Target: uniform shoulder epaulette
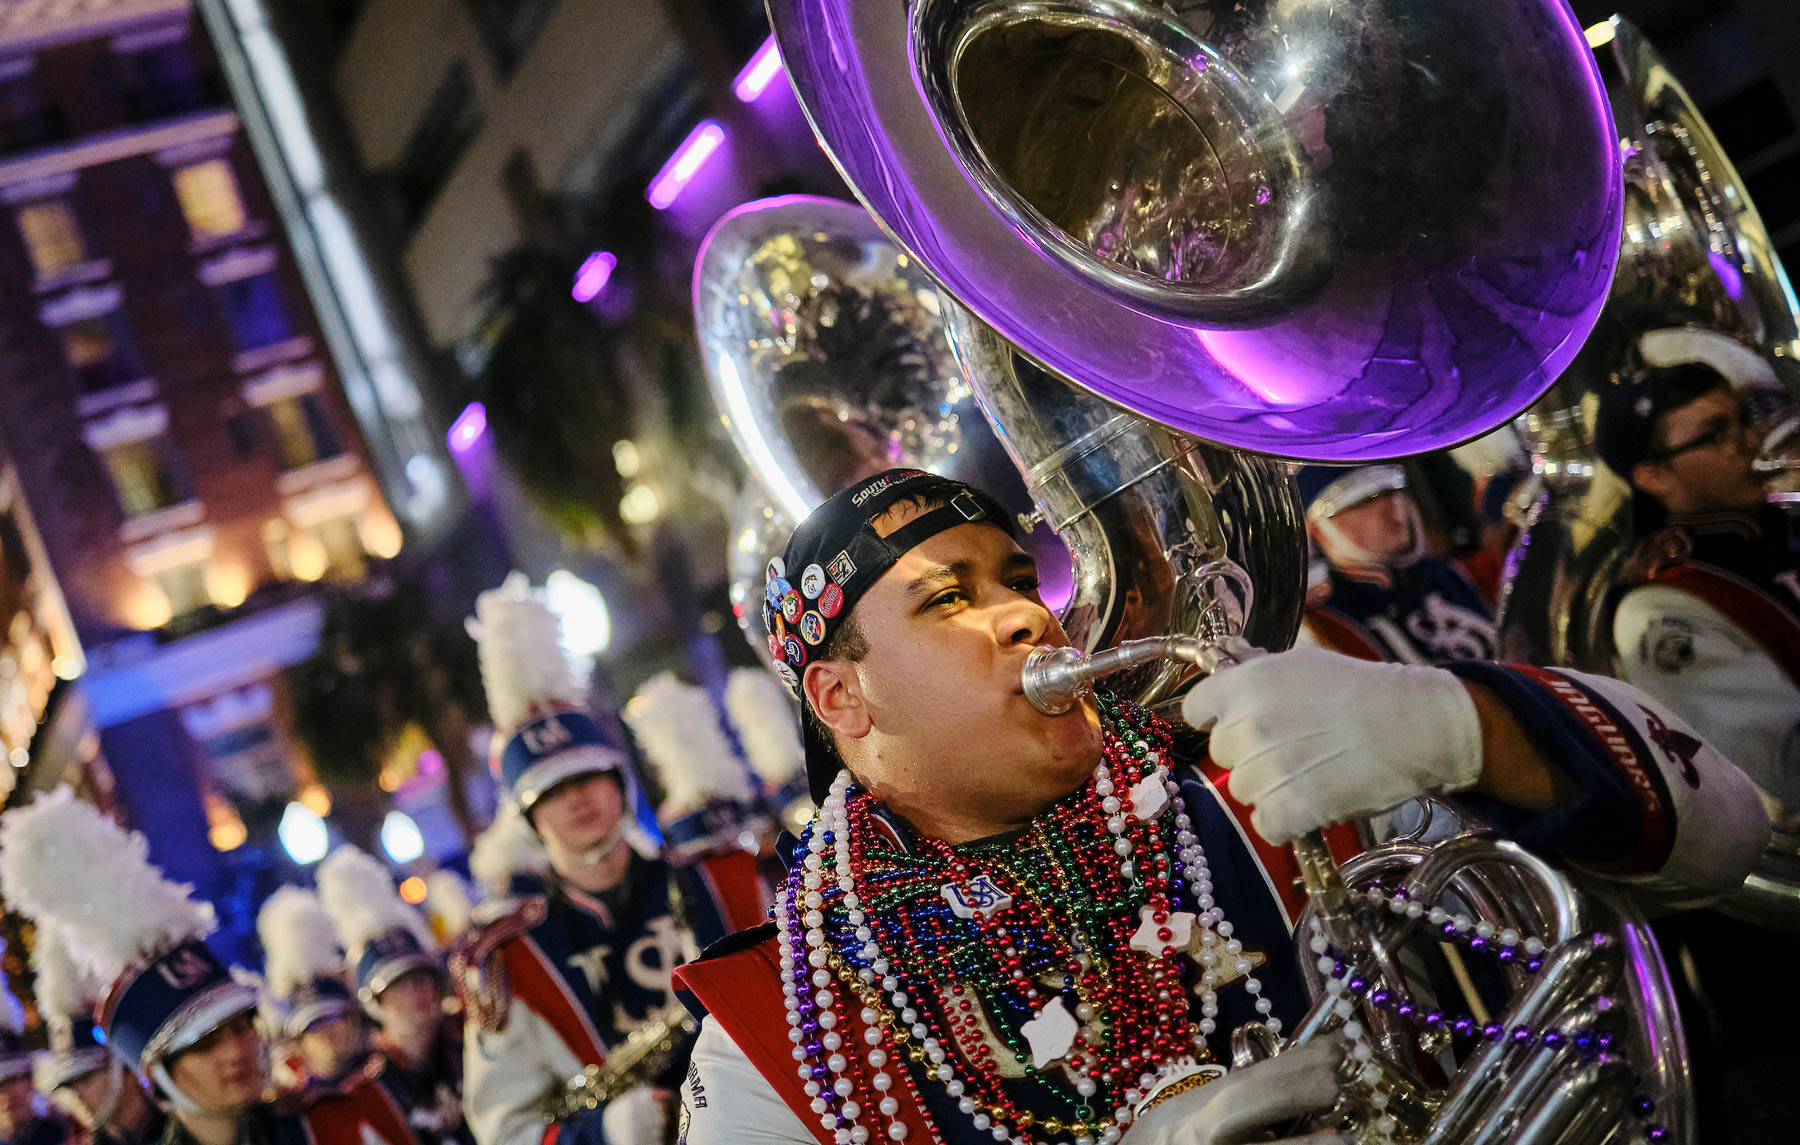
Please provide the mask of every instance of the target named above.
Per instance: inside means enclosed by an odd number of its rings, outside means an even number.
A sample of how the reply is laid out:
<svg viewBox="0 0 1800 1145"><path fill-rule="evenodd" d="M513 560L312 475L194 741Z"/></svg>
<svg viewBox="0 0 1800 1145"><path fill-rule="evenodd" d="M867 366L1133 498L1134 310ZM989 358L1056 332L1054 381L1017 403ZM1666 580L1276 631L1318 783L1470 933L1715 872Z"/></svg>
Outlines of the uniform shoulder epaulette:
<svg viewBox="0 0 1800 1145"><path fill-rule="evenodd" d="M504 944L525 934L544 921L548 913L546 900L542 895L502 900L483 905L488 911L457 944L452 957L462 954L472 958L491 957Z"/></svg>
<svg viewBox="0 0 1800 1145"><path fill-rule="evenodd" d="M704 975L703 964L722 959L751 950L764 944L777 942L779 936L777 924L773 921L729 934L706 947L697 959L676 970L676 998L697 1022L707 1016L707 1008L694 991L682 983L681 974L684 969L692 969Z"/></svg>
<svg viewBox="0 0 1800 1145"><path fill-rule="evenodd" d="M481 1031L495 1034L505 1028L510 1008L511 994L504 963L503 948L509 943L525 935L547 917L547 903L541 895L494 904L506 908L495 917L479 921L476 927L458 943L449 955L448 966L452 982L467 1018Z"/></svg>

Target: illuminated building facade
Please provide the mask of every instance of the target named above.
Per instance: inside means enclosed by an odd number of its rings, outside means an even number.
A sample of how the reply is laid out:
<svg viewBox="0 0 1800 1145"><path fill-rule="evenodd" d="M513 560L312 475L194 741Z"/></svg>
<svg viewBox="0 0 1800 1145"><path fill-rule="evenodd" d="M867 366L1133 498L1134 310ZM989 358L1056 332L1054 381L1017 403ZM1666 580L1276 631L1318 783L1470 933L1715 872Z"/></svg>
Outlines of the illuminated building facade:
<svg viewBox="0 0 1800 1145"><path fill-rule="evenodd" d="M316 583L361 579L371 560L398 554L403 534L376 479L316 313L202 26L186 0L38 0L0 5L0 417L15 473L0 491L30 507L42 532L41 557L61 585L63 630L14 618L7 649L33 703L56 659L74 676L87 649L80 687L91 707L129 815L171 874L217 896L227 876L220 854L255 839L254 815L265 802L307 792L309 772L285 729L279 671L312 652L320 623ZM0 744L24 727L0 662ZM0 547L10 547L1 507Z"/></svg>
<svg viewBox="0 0 1800 1145"><path fill-rule="evenodd" d="M102 755L86 699L72 683L82 674L84 659L66 606L10 456L0 447L0 797L11 800L19 787L42 789L66 781L104 805L111 801L112 779Z"/></svg>

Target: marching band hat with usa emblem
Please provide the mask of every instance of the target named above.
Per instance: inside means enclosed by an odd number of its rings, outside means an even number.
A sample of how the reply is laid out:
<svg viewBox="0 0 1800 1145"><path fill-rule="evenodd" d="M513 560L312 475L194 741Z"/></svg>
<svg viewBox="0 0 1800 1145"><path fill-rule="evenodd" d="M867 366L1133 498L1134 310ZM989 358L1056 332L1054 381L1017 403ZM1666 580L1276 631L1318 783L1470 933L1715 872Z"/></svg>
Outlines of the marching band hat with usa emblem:
<svg viewBox="0 0 1800 1145"><path fill-rule="evenodd" d="M282 1035L294 1039L314 1025L343 1015L356 1004L344 980L345 960L335 923L316 893L296 886L282 886L265 899L257 917L257 933L264 951L264 969L267 991L277 1010Z"/></svg>
<svg viewBox="0 0 1800 1145"><path fill-rule="evenodd" d="M558 784L589 773L617 773L631 794L630 750L620 730L605 727L588 713L586 680L592 664L567 654L561 640L559 619L540 590L533 589L524 574L515 570L499 588L481 593L467 628L478 644L482 675L496 736L491 762L495 775L516 804L529 815L532 806Z"/></svg>
<svg viewBox="0 0 1800 1145"><path fill-rule="evenodd" d="M0 893L20 912L63 928L69 943L96 978L112 980L99 1007L99 1021L111 1051L145 1074L232 1019L258 1008L257 989L236 979L203 942L217 925L212 905L191 898L192 886L172 882L148 861L148 844L141 834L125 830L65 785L0 818Z"/></svg>
<svg viewBox="0 0 1800 1145"><path fill-rule="evenodd" d="M399 897L390 873L379 861L352 845L342 845L321 863L317 875L320 901L333 920L354 967L357 992L365 1006L376 1004L389 987L407 974L422 970L443 974L442 962L432 945L429 928L422 914Z"/></svg>

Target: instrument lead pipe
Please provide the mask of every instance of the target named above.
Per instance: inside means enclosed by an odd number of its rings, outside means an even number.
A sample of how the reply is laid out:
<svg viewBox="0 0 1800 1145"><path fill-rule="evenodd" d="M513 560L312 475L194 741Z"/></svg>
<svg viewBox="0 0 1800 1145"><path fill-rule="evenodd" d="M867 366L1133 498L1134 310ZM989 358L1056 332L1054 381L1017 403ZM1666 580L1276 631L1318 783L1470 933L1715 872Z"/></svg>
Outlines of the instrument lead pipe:
<svg viewBox="0 0 1800 1145"><path fill-rule="evenodd" d="M1177 660L1196 664L1209 674L1265 653L1235 636L1212 642L1195 636L1173 635L1128 641L1089 656L1072 647L1041 646L1030 653L1022 672L1022 687L1027 700L1042 713L1053 715L1066 712L1090 692L1098 679L1156 660ZM1321 830L1310 831L1291 842L1303 887L1316 905L1324 935L1342 957L1359 948L1347 887Z"/></svg>

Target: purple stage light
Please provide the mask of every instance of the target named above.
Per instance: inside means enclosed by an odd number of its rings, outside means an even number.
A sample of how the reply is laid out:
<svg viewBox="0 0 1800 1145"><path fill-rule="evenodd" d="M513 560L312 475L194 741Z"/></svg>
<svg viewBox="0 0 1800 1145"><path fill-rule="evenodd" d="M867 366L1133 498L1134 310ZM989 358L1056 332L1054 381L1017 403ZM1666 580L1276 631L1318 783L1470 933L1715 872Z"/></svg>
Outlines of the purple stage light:
<svg viewBox="0 0 1800 1145"><path fill-rule="evenodd" d="M447 434L448 443L453 452L463 453L471 449L487 429L487 417L484 405L480 402L471 402L456 418Z"/></svg>
<svg viewBox="0 0 1800 1145"><path fill-rule="evenodd" d="M579 267L572 284L571 295L574 300L585 303L591 301L605 288L617 264L617 257L610 252L596 251L588 256Z"/></svg>
<svg viewBox="0 0 1800 1145"><path fill-rule="evenodd" d="M647 199L657 210L670 207L708 159L725 140L725 130L715 121L705 120L695 127L652 180L647 190Z"/></svg>
<svg viewBox="0 0 1800 1145"><path fill-rule="evenodd" d="M782 72L782 63L775 39L771 34L735 78L733 91L737 99L745 103L754 102L765 92L774 78Z"/></svg>

